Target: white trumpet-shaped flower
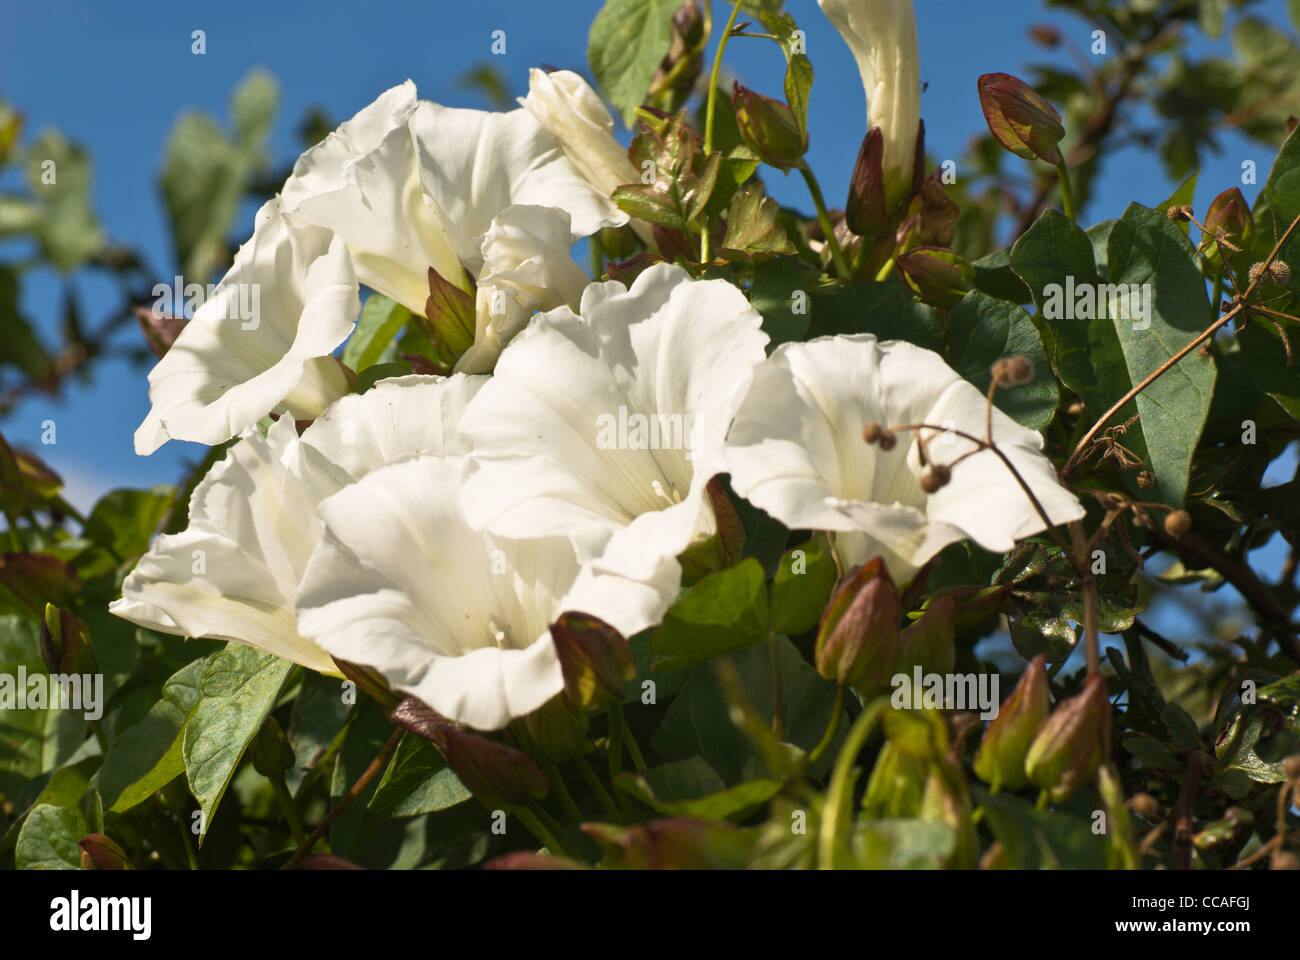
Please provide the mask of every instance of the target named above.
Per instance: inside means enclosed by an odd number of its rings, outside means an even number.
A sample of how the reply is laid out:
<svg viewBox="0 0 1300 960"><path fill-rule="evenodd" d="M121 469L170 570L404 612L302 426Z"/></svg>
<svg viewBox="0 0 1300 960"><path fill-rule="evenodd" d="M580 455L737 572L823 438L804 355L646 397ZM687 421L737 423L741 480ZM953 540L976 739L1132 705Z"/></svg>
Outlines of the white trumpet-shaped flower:
<svg viewBox="0 0 1300 960"><path fill-rule="evenodd" d="M471 461L462 457L424 457L380 470L327 500L319 510L326 532L305 573L298 597L298 629L336 657L376 668L394 688L416 696L447 718L484 730L497 729L537 708L563 689L564 681L549 627L562 612L575 611L597 616L629 636L658 622L677 591L677 577L665 569L648 584L593 572L580 566L571 543L561 536L524 540L503 539L469 527L461 510L460 491Z"/></svg>
<svg viewBox="0 0 1300 960"><path fill-rule="evenodd" d="M847 567L882 555L895 579L903 582L946 545L967 538L994 552L1008 551L1016 541L1044 530L1043 522L1021 485L992 450L970 453L976 445L950 431L984 437L986 397L933 352L902 341L881 342L864 333L782 345L758 368L728 437L726 454L734 490L789 527L834 531L841 558ZM1043 439L994 408L992 415L992 439L1017 468L1054 525L1079 519L1085 511L1075 497L1059 484L1053 465L1041 452ZM893 449L863 442L863 428L872 422L884 426L926 423L943 429L923 430L930 462L951 466L951 480L932 494L925 493L920 482L924 471L915 431L898 431Z"/></svg>
<svg viewBox="0 0 1300 960"><path fill-rule="evenodd" d="M320 227L299 225L283 215L277 199L271 199L257 212L253 237L239 249L229 272L181 331L174 343L149 374L151 411L134 435L137 454L150 454L170 438L213 444L224 442L273 411L306 420L317 416L330 402L348 392L347 378L330 353L349 336L360 308L356 277L342 241Z"/></svg>
<svg viewBox="0 0 1300 960"><path fill-rule="evenodd" d="M879 127L883 137L882 167L890 206L912 180L920 116L920 70L916 23L912 0L818 0L819 6L849 46L859 69L867 101L867 129Z"/></svg>
<svg viewBox="0 0 1300 960"><path fill-rule="evenodd" d="M629 288L618 282L592 283L583 294L580 317L565 307L537 316L502 354L493 377L469 405L461 425L479 468L466 484L465 509L472 524L508 538L571 535L583 562L592 561L597 569L641 579L653 577L698 538L710 536L716 527L704 486L724 468L723 441L735 408L767 343L760 317L737 288L722 280L696 281L679 267L659 263L642 273Z"/></svg>
<svg viewBox="0 0 1300 960"><path fill-rule="evenodd" d="M328 227L344 238L361 282L423 316L429 294L428 268L462 289L470 290L468 275L491 288L480 292L478 329L484 340L475 344L473 362L457 370L489 370L500 347L530 312L576 302L571 283L541 286L530 305L516 299L517 290L507 282L492 282L517 270L561 276L567 281L580 270L572 261L569 245L605 226L626 223L627 217L574 166L559 138L522 108L503 113L450 108L417 99L415 85L410 81L389 90L299 159L282 193L285 209L302 220ZM502 242L502 236L523 234L527 242Z"/></svg>
<svg viewBox="0 0 1300 960"><path fill-rule="evenodd" d="M599 96L579 74L565 70L549 72L534 67L529 73L529 94L518 102L544 127L559 138L566 155L574 166L601 195L608 197L621 185L640 182L640 174L613 135L614 121L609 111ZM649 224L633 220L633 228L647 241L652 239Z"/></svg>
<svg viewBox="0 0 1300 960"><path fill-rule="evenodd" d="M282 417L263 435L255 428L249 429L195 489L190 501L188 527L180 533L158 536L123 584L123 596L109 607L117 616L164 633L244 642L324 673L336 670L328 654L298 634L293 603L303 572L322 532L316 510L323 500L382 466L418 456L465 452L454 427L466 404L485 378L457 376L447 379L413 376L382 381L363 395L348 396L335 403L299 437L292 418Z"/></svg>

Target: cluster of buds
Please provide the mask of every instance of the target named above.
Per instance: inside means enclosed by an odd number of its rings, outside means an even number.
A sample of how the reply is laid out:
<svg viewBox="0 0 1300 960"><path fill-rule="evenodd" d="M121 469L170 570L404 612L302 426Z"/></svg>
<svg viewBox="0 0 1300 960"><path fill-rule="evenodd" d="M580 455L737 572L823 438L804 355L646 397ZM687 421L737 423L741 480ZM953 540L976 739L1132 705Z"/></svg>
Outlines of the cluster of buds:
<svg viewBox="0 0 1300 960"><path fill-rule="evenodd" d="M1018 789L1031 784L1042 790L1053 803L1063 802L1080 786L1091 781L1099 766L1108 759L1110 734L1110 705L1105 681L1099 673L1089 674L1080 693L1061 702L1049 713L1049 680L1045 669L1046 659L1041 655L1033 660L987 729L973 761L976 775L996 789Z"/></svg>

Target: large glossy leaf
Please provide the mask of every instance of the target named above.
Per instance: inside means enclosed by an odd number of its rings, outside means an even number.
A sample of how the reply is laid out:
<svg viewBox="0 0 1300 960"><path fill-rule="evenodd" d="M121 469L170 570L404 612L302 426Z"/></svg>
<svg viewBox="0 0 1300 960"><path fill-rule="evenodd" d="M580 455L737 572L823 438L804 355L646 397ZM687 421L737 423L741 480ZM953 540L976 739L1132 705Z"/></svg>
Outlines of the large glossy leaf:
<svg viewBox="0 0 1300 960"><path fill-rule="evenodd" d="M671 40L671 19L678 5L674 0L607 0L592 22L588 38L587 57L596 79L630 128L633 124L636 108L641 105L660 61L668 50Z"/></svg>
<svg viewBox="0 0 1300 960"><path fill-rule="evenodd" d="M197 699L184 728L182 746L184 765L190 788L204 815L201 841L246 749L274 705L281 686L293 666L290 662L243 644L231 643L225 649L207 659L201 674Z"/></svg>
<svg viewBox="0 0 1300 960"><path fill-rule="evenodd" d="M1107 244L1109 284L1150 284L1150 318L1115 316L1069 319L1076 311L1048 321L1057 343L1055 361L1061 379L1084 399L1088 418L1100 415L1210 324L1212 316L1190 243L1166 217L1133 203L1110 231ZM1124 444L1155 473L1155 488L1147 493L1173 505L1183 503L1191 460L1209 409L1215 377L1212 360L1193 352L1142 392L1110 421L1115 426L1136 412L1140 418L1124 436ZM1110 298L1099 289L1091 242L1086 234L1057 212L1048 210L1012 247L1012 266L1031 289L1041 312L1055 292L1064 309L1074 311L1067 292L1091 284L1097 303ZM1049 284L1060 284L1060 292L1049 290Z"/></svg>

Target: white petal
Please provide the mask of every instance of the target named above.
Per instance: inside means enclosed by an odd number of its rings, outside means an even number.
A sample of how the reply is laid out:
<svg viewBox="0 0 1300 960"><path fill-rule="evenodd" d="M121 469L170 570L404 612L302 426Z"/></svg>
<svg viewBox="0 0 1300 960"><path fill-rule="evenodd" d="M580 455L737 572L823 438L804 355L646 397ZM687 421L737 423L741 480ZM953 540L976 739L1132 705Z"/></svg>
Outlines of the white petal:
<svg viewBox="0 0 1300 960"><path fill-rule="evenodd" d="M502 354L492 378L469 405L461 425L480 468L467 484L465 506L472 524L509 538L570 534L584 560L595 560L599 569L647 579L697 538L713 532L713 519L703 491L707 481L724 467L723 440L734 409L765 349L760 318L737 289L724 281L693 281L683 269L665 264L644 271L629 289L616 282L592 284L583 293L581 319L564 307L536 317Z"/></svg>
<svg viewBox="0 0 1300 960"><path fill-rule="evenodd" d="M298 440L292 419L281 418L264 437L251 429L208 474L191 495L190 526L180 534L159 536L123 583L123 598L109 607L114 614L164 633L244 642L321 672L337 672L327 653L297 635L292 603L300 575L320 535L315 513L318 495L338 489L330 477L318 477L299 484L294 477Z"/></svg>
<svg viewBox="0 0 1300 960"><path fill-rule="evenodd" d="M525 109L499 113L446 107L422 101L409 121L418 149L422 184L437 206L453 234L460 259L476 271L480 267L481 243L496 215L515 204L560 207L572 216L571 242L607 226L625 223L628 217L585 181L565 156L558 138L544 129Z"/></svg>
<svg viewBox="0 0 1300 960"><path fill-rule="evenodd" d="M390 297L422 316L429 293L427 270L432 267L454 284L465 284L453 231L445 223L442 210L426 196L421 182L417 149L408 124L417 107L415 84L409 81L388 91L299 158L282 192L284 208L297 218L329 228L342 236L354 261L359 279L373 289Z"/></svg>
<svg viewBox="0 0 1300 960"><path fill-rule="evenodd" d="M373 666L396 688L419 697L441 714L480 729L497 729L542 705L564 687L548 626L572 602L630 634L658 621L676 590L676 579L668 573L650 586L610 577L596 578L581 571L571 545L562 537L523 541L504 540L469 528L459 506L460 487L470 463L463 458L424 457L378 471L326 501L319 510L327 531L308 568L298 599L300 630L340 658Z"/></svg>
<svg viewBox="0 0 1300 960"><path fill-rule="evenodd" d="M903 581L947 544L969 537L987 549L1002 553L1022 538L1042 531L1045 526L1012 474L990 450L970 456L953 467L951 483L930 497L918 485L923 469L913 431L899 432L896 448L887 452L862 440L862 428L871 421L887 426L924 422L983 436L986 398L934 353L901 341L879 343L873 335L823 337L803 344L784 344L757 370L727 439L727 461L734 490L790 527L840 531L837 541L845 564L861 563L875 554L884 556L894 578ZM994 409L993 439L1026 479L1054 524L1081 518L1084 509L1058 482L1050 462L1041 454L1042 438ZM947 464L974 447L969 441L936 431L926 431L932 460Z"/></svg>
<svg viewBox="0 0 1300 960"><path fill-rule="evenodd" d="M117 615L168 634L211 637L246 642L322 672L336 672L328 654L298 634L293 604L304 572L323 532L317 509L325 499L384 465L431 453L461 452L465 449L455 429L464 407L485 379L461 376L448 378L413 376L383 380L364 394L347 396L334 404L299 437L292 419L285 417L273 424L265 438L252 428L206 476L191 496L188 528L178 535L158 537L123 585L123 598L111 607Z"/></svg>
<svg viewBox="0 0 1300 960"><path fill-rule="evenodd" d="M330 354L351 333L359 307L356 278L342 241L320 228L294 226L283 217L274 198L259 210L253 238L239 249L231 270L183 328L177 340L149 374L152 410L136 434L136 453L149 454L169 437L214 445L227 440L271 412L285 412L304 419L318 415L329 402L347 392L347 380Z"/></svg>
<svg viewBox="0 0 1300 960"><path fill-rule="evenodd" d="M521 330L533 312L568 305L577 307L588 277L573 260L570 251L570 217L566 211L553 207L514 205L494 218L481 246L483 264L479 272L476 305L476 331L474 343L456 364L458 372L491 372L502 349Z"/></svg>

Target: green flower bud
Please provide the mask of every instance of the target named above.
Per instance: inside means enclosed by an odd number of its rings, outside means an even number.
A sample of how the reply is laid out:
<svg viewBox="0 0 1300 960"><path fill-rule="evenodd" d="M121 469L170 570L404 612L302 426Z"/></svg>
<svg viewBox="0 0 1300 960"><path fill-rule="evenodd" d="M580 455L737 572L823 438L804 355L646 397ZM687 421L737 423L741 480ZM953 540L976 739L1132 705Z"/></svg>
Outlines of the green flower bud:
<svg viewBox="0 0 1300 960"><path fill-rule="evenodd" d="M294 765L294 752L278 722L272 716L267 718L250 746L250 756L255 769L259 773L268 778L279 778Z"/></svg>
<svg viewBox="0 0 1300 960"><path fill-rule="evenodd" d="M1106 684L1100 673L1092 673L1087 679L1081 693L1060 703L1040 728L1031 745L1025 759L1025 773L1032 784L1048 792L1051 802L1058 803L1068 798L1076 788L1090 781L1100 763L1108 757L1111 716Z"/></svg>
<svg viewBox="0 0 1300 960"><path fill-rule="evenodd" d="M84 674L97 672L97 662L94 654L88 629L83 621L71 612L47 603L40 637L41 653L48 670L56 674Z"/></svg>
<svg viewBox="0 0 1300 960"><path fill-rule="evenodd" d="M1058 112L1033 89L1016 77L1001 72L981 76L978 81L979 97L990 132L1005 149L1024 159L1040 159L1056 165L1062 159L1058 146L1065 133Z"/></svg>
<svg viewBox="0 0 1300 960"><path fill-rule="evenodd" d="M974 758L974 771L980 778L994 788L1016 790L1026 785L1025 760L1032 740L1048 715L1049 707L1048 679L1045 668L1046 657L1039 654L1027 667L1013 691L1002 704L986 731Z"/></svg>
<svg viewBox="0 0 1300 960"><path fill-rule="evenodd" d="M917 247L896 258L896 262L909 288L926 302L942 307L951 307L960 301L973 286L974 268L962 258L950 250L936 247Z"/></svg>
<svg viewBox="0 0 1300 960"><path fill-rule="evenodd" d="M92 832L79 841L81 870L126 870L133 869L122 847L105 834Z"/></svg>
<svg viewBox="0 0 1300 960"><path fill-rule="evenodd" d="M565 681L564 700L573 711L599 703L617 703L623 700L626 684L636 676L635 665L627 640L614 628L600 619L582 613L565 612L551 625L550 630Z"/></svg>
<svg viewBox="0 0 1300 960"><path fill-rule="evenodd" d="M407 696L390 713L391 722L431 741L463 783L487 809L526 805L530 800L544 798L548 790L547 778L533 760L519 750L471 733L439 714L418 698Z"/></svg>
<svg viewBox="0 0 1300 960"><path fill-rule="evenodd" d="M782 102L759 94L736 82L733 89L733 105L739 130L747 145L765 162L780 169L788 170L799 166L808 148L808 136L800 128L789 106Z"/></svg>
<svg viewBox="0 0 1300 960"><path fill-rule="evenodd" d="M1249 250L1253 239L1254 223L1250 207L1239 189L1234 187L1220 193L1211 203L1204 220L1207 236L1203 242L1217 242L1220 237L1226 249L1231 252Z"/></svg>
<svg viewBox="0 0 1300 960"><path fill-rule="evenodd" d="M898 592L881 558L877 557L853 570L838 586L821 618L816 645L815 658L818 671L825 678L839 683L872 688L885 684L898 645L901 608Z"/></svg>

